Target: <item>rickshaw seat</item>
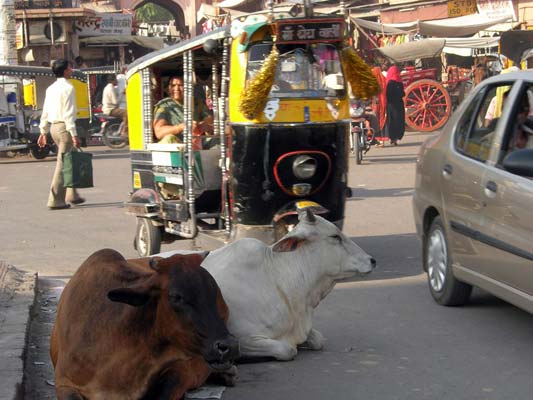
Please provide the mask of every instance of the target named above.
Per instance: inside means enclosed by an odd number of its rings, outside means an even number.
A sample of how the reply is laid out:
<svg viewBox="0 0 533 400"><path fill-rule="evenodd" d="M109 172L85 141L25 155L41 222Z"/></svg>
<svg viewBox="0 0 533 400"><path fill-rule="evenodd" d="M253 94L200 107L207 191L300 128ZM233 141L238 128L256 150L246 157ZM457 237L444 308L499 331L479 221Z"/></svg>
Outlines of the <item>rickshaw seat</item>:
<svg viewBox="0 0 533 400"><path fill-rule="evenodd" d="M209 149L207 150L198 150L194 151L197 166L194 171L195 176L194 183L195 190L202 192L208 190L221 190L221 169L219 164L220 158L220 149ZM185 144L179 143L152 143L147 145L147 150L152 151L152 161L154 166L171 167L176 168L184 167L187 161L183 159L186 151ZM165 173L161 173L155 172L154 175L165 175Z"/></svg>
<svg viewBox="0 0 533 400"><path fill-rule="evenodd" d="M181 143L151 143L147 145L147 150L152 151L185 151L185 144Z"/></svg>

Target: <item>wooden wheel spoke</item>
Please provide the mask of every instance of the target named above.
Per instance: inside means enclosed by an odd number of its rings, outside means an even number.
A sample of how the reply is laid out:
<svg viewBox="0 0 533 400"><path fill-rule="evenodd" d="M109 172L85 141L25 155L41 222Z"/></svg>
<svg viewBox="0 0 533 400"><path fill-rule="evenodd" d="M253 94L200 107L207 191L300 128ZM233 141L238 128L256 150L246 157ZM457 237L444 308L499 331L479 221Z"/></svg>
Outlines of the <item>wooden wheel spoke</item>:
<svg viewBox="0 0 533 400"><path fill-rule="evenodd" d="M406 123L410 128L421 131L432 131L441 127L447 120L451 111L451 100L447 91L440 83L433 80L423 79L412 83L405 89L406 93L405 103L406 115Z"/></svg>

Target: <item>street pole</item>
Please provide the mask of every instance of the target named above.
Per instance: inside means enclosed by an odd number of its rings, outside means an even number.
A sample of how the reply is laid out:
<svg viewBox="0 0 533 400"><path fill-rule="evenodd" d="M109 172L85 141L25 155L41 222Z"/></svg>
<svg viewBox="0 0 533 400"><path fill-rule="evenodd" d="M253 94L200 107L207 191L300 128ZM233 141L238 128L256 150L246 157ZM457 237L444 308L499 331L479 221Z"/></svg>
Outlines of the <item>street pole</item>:
<svg viewBox="0 0 533 400"><path fill-rule="evenodd" d="M14 4L14 0L0 0L0 65L17 65L16 39L16 25Z"/></svg>

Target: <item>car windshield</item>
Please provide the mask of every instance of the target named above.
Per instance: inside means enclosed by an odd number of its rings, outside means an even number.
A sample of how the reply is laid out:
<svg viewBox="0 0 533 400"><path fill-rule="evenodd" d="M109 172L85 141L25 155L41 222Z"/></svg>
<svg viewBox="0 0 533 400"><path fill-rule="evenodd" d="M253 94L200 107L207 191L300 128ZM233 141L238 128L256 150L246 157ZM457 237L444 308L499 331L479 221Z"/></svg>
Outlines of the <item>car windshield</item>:
<svg viewBox="0 0 533 400"><path fill-rule="evenodd" d="M327 44L286 44L278 46L280 55L276 70L275 80L270 95L272 97L309 97L313 98L324 97L345 97L345 84L338 52L335 46ZM247 79L252 79L260 69L271 50L273 44L262 43L250 46L247 73Z"/></svg>

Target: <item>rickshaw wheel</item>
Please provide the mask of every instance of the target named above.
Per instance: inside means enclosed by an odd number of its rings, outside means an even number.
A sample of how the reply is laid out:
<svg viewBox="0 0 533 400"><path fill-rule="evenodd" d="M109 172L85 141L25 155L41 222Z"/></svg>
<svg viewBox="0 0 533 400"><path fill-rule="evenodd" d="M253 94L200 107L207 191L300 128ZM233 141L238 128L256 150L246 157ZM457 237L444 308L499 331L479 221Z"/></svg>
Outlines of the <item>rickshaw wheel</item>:
<svg viewBox="0 0 533 400"><path fill-rule="evenodd" d="M442 127L448 120L452 110L451 99L447 90L439 83L430 79L424 79L414 82L405 89L405 108L406 112L405 119L406 124L413 130L427 132L436 130Z"/></svg>
<svg viewBox="0 0 533 400"><path fill-rule="evenodd" d="M35 159L43 159L47 157L49 155L50 151L50 147L46 146L42 148L36 145L35 146L31 146L29 150L30 154L31 157Z"/></svg>
<svg viewBox="0 0 533 400"><path fill-rule="evenodd" d="M162 237L160 228L154 225L149 218L137 217L137 225L134 246L140 257L146 257L160 252Z"/></svg>

